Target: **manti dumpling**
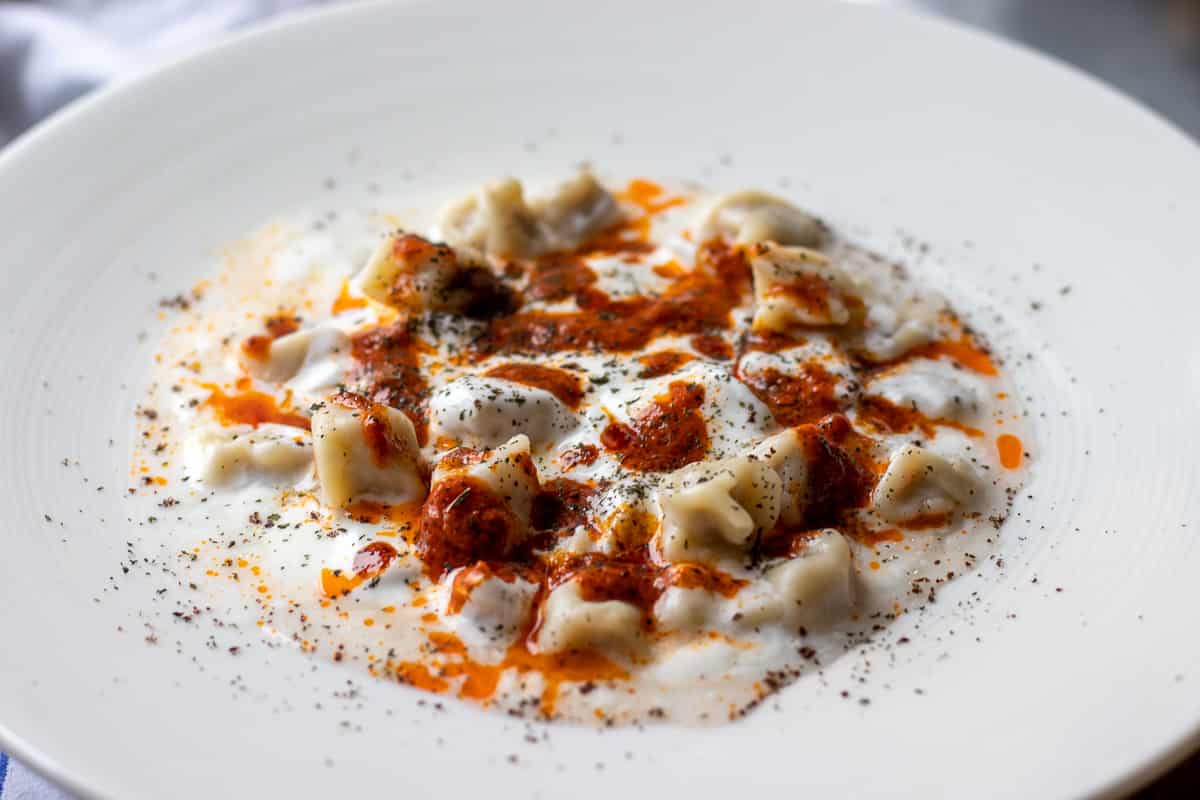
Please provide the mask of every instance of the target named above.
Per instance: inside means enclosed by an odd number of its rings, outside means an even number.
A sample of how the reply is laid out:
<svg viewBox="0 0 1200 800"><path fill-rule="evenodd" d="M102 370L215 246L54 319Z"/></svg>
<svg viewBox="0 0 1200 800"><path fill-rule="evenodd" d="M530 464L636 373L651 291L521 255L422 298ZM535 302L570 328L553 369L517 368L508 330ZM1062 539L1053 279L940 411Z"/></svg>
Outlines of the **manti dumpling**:
<svg viewBox="0 0 1200 800"><path fill-rule="evenodd" d="M546 390L488 377L466 376L454 380L432 394L429 401L430 429L433 437L449 439L466 447L489 448L499 446L518 433L527 434L533 446L539 447L561 439L578 425L577 419L555 396Z"/></svg>
<svg viewBox="0 0 1200 800"><path fill-rule="evenodd" d="M271 340L263 352L242 348L239 352L239 363L248 374L258 379L274 383L281 383L292 379L306 363L320 361L349 347L349 340L345 333L330 327L315 327L290 333Z"/></svg>
<svg viewBox="0 0 1200 800"><path fill-rule="evenodd" d="M521 183L513 178L507 178L484 186L474 193L449 207L443 214L440 227L449 242L490 256L520 258L529 258L553 251L574 249L620 219L620 209L614 197L588 171L582 171L573 178L561 184L545 197L527 204Z"/></svg>
<svg viewBox="0 0 1200 800"><path fill-rule="evenodd" d="M719 237L736 244L754 244L762 242L773 242L783 245L818 248L827 240L828 232L823 223L814 216L796 207L782 198L758 190L744 190L721 196L709 209L700 227L700 241Z"/></svg>
<svg viewBox="0 0 1200 800"><path fill-rule="evenodd" d="M892 455L887 469L872 493L872 506L881 517L890 522L901 523L923 516L945 514L973 503L978 497L983 487L968 465L956 460L951 460L925 448L910 444L902 447Z"/></svg>
<svg viewBox="0 0 1200 800"><path fill-rule="evenodd" d="M671 562L697 562L715 564L729 559L740 560L753 545L756 535L773 526L779 517L782 501L782 484L779 475L764 462L738 455L718 462L697 462L670 475L658 492L662 516L659 546L663 557Z"/></svg>
<svg viewBox="0 0 1200 800"><path fill-rule="evenodd" d="M807 541L803 550L797 555L782 563L768 569L766 576L773 586L782 604L781 609L784 621L790 624L815 625L828 618L842 618L853 601L852 558L849 544L841 533L833 529L826 529Z"/></svg>
<svg viewBox="0 0 1200 800"><path fill-rule="evenodd" d="M416 434L412 422L400 411L369 401L361 396L342 393L331 397L317 407L312 416L312 432L321 499L326 506L343 507L356 500L369 499L392 503L405 503L419 501L424 498L426 490L422 477Z"/></svg>
<svg viewBox="0 0 1200 800"><path fill-rule="evenodd" d="M459 314L474 318L484 318L511 310L513 303L512 292L477 256L466 250L457 250L446 244L433 242L416 235L400 231L387 236L371 256L357 279L360 290L372 300L405 312L435 311Z"/></svg>
<svg viewBox="0 0 1200 800"><path fill-rule="evenodd" d="M752 324L756 331L786 333L794 327L815 326L844 326L861 314L862 302L857 296L854 284L847 274L819 252L803 247L787 247L770 243L753 245L749 252L757 307Z"/></svg>
<svg viewBox="0 0 1200 800"><path fill-rule="evenodd" d="M576 581L569 580L552 589L541 609L541 623L536 636L536 644L539 650L554 652L569 650L626 650L636 646L641 637L643 615L636 606L617 600L585 600Z"/></svg>
<svg viewBox="0 0 1200 800"><path fill-rule="evenodd" d="M445 571L481 560L499 560L507 557L530 533L530 519L534 500L540 490L537 470L531 456L529 438L522 434L513 437L500 447L482 451L459 448L444 455L433 472L430 494L423 508L417 549L435 577L440 577Z"/></svg>
<svg viewBox="0 0 1200 800"><path fill-rule="evenodd" d="M256 428L248 425L199 427L189 436L185 451L190 470L206 482L215 486L227 486L254 483L276 486L293 484L311 468L313 454L313 442L309 432L294 427L274 424L263 424Z"/></svg>

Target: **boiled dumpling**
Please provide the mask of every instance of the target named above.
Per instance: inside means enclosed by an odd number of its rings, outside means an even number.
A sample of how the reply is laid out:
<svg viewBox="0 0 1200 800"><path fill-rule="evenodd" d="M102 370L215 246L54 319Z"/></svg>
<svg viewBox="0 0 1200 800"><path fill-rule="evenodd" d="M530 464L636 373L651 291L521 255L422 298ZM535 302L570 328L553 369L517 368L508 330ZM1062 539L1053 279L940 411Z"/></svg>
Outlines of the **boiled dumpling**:
<svg viewBox="0 0 1200 800"><path fill-rule="evenodd" d="M673 473L659 490L662 521L659 544L663 557L670 561L716 563L726 559L742 557L749 550L758 534L774 525L780 514L782 495L781 481L775 471L762 462L744 457L734 457L718 462L698 462Z"/></svg>
<svg viewBox="0 0 1200 800"><path fill-rule="evenodd" d="M239 362L250 376L269 382L278 383L289 381L308 363L334 354L347 348L349 340L342 332L331 328L318 327L293 332L272 340L263 354L247 352L244 347L239 354Z"/></svg>
<svg viewBox="0 0 1200 800"><path fill-rule="evenodd" d="M701 242L718 236L737 244L752 244L769 241L784 245L819 248L827 238L826 228L818 219L781 198L761 191L745 190L722 196L709 210L700 230Z"/></svg>
<svg viewBox="0 0 1200 800"><path fill-rule="evenodd" d="M417 439L412 422L400 411L373 403L354 395L337 395L320 404L312 415L312 430L317 470L323 503L332 506L344 506L357 499L372 499L395 503L420 501L425 495L425 486L421 477Z"/></svg>
<svg viewBox="0 0 1200 800"><path fill-rule="evenodd" d="M638 608L625 602L614 600L590 601L584 599L576 581L568 580L551 591L541 608L541 622L536 639L537 649L546 652L559 652L569 650L618 650L629 649L637 644L641 637L642 614Z"/></svg>
<svg viewBox="0 0 1200 800"><path fill-rule="evenodd" d="M756 330L784 333L797 326L841 326L851 322L856 309L862 307L850 278L821 253L802 247L785 247L772 244L762 244L752 247L750 260L757 306L752 325Z"/></svg>
<svg viewBox="0 0 1200 800"><path fill-rule="evenodd" d="M784 618L790 622L811 625L833 618L843 618L852 601L852 577L850 548L845 538L837 530L825 529L817 536L807 541L804 550L798 555L767 570L766 576L780 597Z"/></svg>
<svg viewBox="0 0 1200 800"><path fill-rule="evenodd" d="M449 207L443 214L440 226L448 241L459 247L465 247L490 256L530 258L552 251L575 249L597 234L619 221L622 213L615 199L588 171L581 171L574 177L558 185L547 195L527 203L521 183L512 177L486 185L473 194Z"/></svg>
<svg viewBox="0 0 1200 800"><path fill-rule="evenodd" d="M686 631L699 629L709 622L714 613L716 603L713 594L705 589L670 586L661 594L654 607L653 614L659 625L667 630Z"/></svg>
<svg viewBox="0 0 1200 800"><path fill-rule="evenodd" d="M447 586L445 612L459 634L467 643L481 646L494 645L506 648L526 627L538 586L517 576L499 577L483 561L453 571L444 577L443 585Z"/></svg>
<svg viewBox="0 0 1200 800"><path fill-rule="evenodd" d="M771 468L779 477L781 489L780 518L785 525L794 526L802 522L809 480L806 450L800 431L793 427L767 438L751 451L751 455L761 463Z"/></svg>
<svg viewBox="0 0 1200 800"><path fill-rule="evenodd" d="M443 244L436 244L413 234L398 232L386 237L378 246L357 278L361 291L372 300L395 308L417 310L433 302L446 291L450 276L457 267L457 256L451 247Z"/></svg>
<svg viewBox="0 0 1200 800"><path fill-rule="evenodd" d="M448 570L478 562L504 559L530 534L533 503L540 490L537 470L531 456L529 438L519 434L497 449L480 451L460 448L444 455L433 472L430 494L423 507L417 542L419 555L434 578Z"/></svg>
<svg viewBox="0 0 1200 800"><path fill-rule="evenodd" d="M431 242L413 234L398 232L386 238L372 255L357 280L361 291L371 299L402 311L440 311L482 318L510 310L513 302L512 293L487 266L476 262L478 258L466 251L458 251L445 244Z"/></svg>
<svg viewBox="0 0 1200 800"><path fill-rule="evenodd" d="M933 340L937 334L938 304L926 298L895 304L893 298L882 299L871 303L862 332L860 347L875 361L889 361L900 358L904 354Z"/></svg>
<svg viewBox="0 0 1200 800"><path fill-rule="evenodd" d="M899 407L914 409L929 418L967 420L977 415L987 390L983 380L942 360L915 358L907 361L901 366L890 369L872 380L866 387L867 394L881 397Z"/></svg>
<svg viewBox="0 0 1200 800"><path fill-rule="evenodd" d="M308 432L289 426L264 424L254 428L249 426L221 427L199 427L190 435L185 449L187 461L191 472L210 484L224 486L253 482L276 486L294 484L312 464L313 448L312 438Z"/></svg>
<svg viewBox="0 0 1200 800"><path fill-rule="evenodd" d="M889 522L900 523L925 515L945 514L972 503L983 488L969 466L957 460L953 461L922 447L910 444L903 447L893 455L885 472L872 494L872 505L879 515Z"/></svg>
<svg viewBox="0 0 1200 800"><path fill-rule="evenodd" d="M533 211L553 237L558 249L573 249L617 222L621 216L620 209L614 197L596 179L589 171L579 171L575 177L557 186L548 196L534 201L531 205Z"/></svg>
<svg viewBox="0 0 1200 800"><path fill-rule="evenodd" d="M551 232L526 203L522 184L513 177L485 185L473 194L449 207L443 214L440 227L447 240L457 247L466 247L485 254L503 257L532 257L548 251L552 245Z"/></svg>
<svg viewBox="0 0 1200 800"><path fill-rule="evenodd" d="M502 444L518 433L527 434L532 444L539 447L562 438L577 426L577 419L554 395L545 390L487 377L466 376L454 380L432 394L429 403L431 433L436 437L444 437L471 448L491 448Z"/></svg>
<svg viewBox="0 0 1200 800"><path fill-rule="evenodd" d="M441 482L456 477L467 477L478 481L506 503L509 509L524 527L529 525L533 501L541 489L536 468L532 459L529 438L522 433L509 438L501 447L479 452L457 451L465 454L458 458L452 450L437 466L433 474L434 489Z"/></svg>

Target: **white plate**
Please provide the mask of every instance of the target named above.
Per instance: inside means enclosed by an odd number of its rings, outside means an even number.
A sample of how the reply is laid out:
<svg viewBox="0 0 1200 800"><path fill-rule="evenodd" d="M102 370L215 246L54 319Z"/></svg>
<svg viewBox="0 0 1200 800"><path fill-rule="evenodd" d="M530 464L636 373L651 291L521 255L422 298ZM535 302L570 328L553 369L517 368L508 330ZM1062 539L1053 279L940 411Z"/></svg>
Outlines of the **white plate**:
<svg viewBox="0 0 1200 800"><path fill-rule="evenodd" d="M1194 745L1200 713L1200 645L1194 589L1200 570L1200 507L1195 448L1200 439L1200 339L1196 332L1200 149L1175 130L1114 93L1062 67L950 25L877 9L823 4L694 3L354 5L242 37L74 106L0 157L0 321L3 552L0 557L0 744L80 794L127 797L324 796L387 792L597 797L644 796L663 789L719 798L782 789L864 795L1058 796L1124 790L1164 770ZM601 732L552 725L536 745L523 740L529 725L431 698L265 642L230 656L228 628L172 623L179 593L150 527L126 521L130 422L157 333L156 299L193 285L219 247L281 211L374 204L370 181L401 202L501 173L552 176L587 158L612 174L694 178L718 187L775 186L877 247L952 275L960 295L994 305L1026 360L1009 365L1038 415L1035 478L1005 529L1006 567L987 566L947 588L929 614L901 621L912 642L854 652L737 724L706 730L659 727ZM155 559L120 574L126 557ZM933 244L923 259L908 234Z"/></svg>

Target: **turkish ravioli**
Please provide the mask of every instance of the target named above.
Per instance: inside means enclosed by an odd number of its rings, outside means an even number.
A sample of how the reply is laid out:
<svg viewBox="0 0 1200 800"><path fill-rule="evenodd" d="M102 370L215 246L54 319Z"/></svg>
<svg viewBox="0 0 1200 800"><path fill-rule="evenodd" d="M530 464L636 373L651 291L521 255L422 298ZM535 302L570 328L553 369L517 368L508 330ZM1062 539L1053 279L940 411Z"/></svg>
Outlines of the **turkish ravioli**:
<svg viewBox="0 0 1200 800"><path fill-rule="evenodd" d="M139 424L144 444L135 457L135 494L179 514L181 538L204 529L204 542L179 547L223 587L249 587L255 618L244 625L308 652L363 664L375 675L520 714L617 723L669 718L705 722L738 717L770 691L838 656L860 631L899 619L1002 539L996 534L1034 453L1022 408L999 355L946 298L905 267L855 245L835 220L823 220L784 197L751 188L719 195L642 179L610 183L586 168L544 189L501 177L440 208L408 213L410 201L273 229L231 252L229 269L166 338Z"/></svg>

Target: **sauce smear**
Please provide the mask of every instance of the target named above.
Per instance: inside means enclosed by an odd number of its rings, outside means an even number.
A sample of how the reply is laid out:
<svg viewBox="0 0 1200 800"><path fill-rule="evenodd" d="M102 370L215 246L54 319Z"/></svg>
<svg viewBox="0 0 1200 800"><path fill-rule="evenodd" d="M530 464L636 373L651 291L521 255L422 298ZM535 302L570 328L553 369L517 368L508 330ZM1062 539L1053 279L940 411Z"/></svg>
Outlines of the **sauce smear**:
<svg viewBox="0 0 1200 800"><path fill-rule="evenodd" d="M311 430L311 422L309 418L292 410L281 408L275 398L268 394L247 389L242 390L235 394L227 394L219 387L214 384L203 384L211 395L202 405L212 409L222 425L248 424L256 427L262 424L271 423Z"/></svg>
<svg viewBox="0 0 1200 800"><path fill-rule="evenodd" d="M634 419L631 426L614 420L605 428L600 437L603 445L620 456L623 467L640 472L662 472L674 470L703 458L708 450L709 442L705 420L699 409L704 402L705 391L703 386L674 380L670 385L667 394L655 398L653 404Z"/></svg>

